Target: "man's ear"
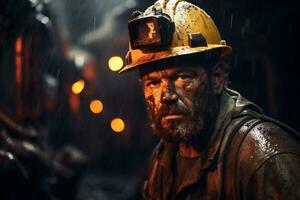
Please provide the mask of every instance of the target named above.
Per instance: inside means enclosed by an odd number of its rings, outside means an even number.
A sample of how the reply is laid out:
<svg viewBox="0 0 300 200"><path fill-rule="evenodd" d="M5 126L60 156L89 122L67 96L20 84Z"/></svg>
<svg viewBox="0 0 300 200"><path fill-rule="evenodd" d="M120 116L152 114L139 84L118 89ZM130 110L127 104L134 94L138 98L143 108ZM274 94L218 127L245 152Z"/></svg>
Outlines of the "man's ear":
<svg viewBox="0 0 300 200"><path fill-rule="evenodd" d="M212 79L212 83L214 94L218 95L221 94L224 88L227 71L226 68L226 64L223 62L217 62L213 67L211 73Z"/></svg>

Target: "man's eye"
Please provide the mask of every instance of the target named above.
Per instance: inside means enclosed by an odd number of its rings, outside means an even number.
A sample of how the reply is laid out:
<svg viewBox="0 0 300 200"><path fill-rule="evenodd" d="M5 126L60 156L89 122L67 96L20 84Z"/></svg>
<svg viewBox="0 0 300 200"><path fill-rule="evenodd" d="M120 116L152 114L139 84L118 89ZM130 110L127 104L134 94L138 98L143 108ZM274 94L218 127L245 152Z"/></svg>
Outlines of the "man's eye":
<svg viewBox="0 0 300 200"><path fill-rule="evenodd" d="M178 80L186 81L189 80L190 80L194 77L192 75L188 74L179 74L177 77Z"/></svg>
<svg viewBox="0 0 300 200"><path fill-rule="evenodd" d="M158 80L152 80L154 81L150 81L145 85L148 87L157 87L160 83L160 81Z"/></svg>

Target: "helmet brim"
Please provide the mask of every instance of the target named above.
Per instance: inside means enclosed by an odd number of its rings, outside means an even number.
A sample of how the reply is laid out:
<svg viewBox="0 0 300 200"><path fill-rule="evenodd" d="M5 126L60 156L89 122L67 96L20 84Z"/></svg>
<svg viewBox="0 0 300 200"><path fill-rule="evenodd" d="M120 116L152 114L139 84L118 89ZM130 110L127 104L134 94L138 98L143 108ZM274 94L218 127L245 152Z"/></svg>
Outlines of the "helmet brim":
<svg viewBox="0 0 300 200"><path fill-rule="evenodd" d="M175 47L165 51L146 53L140 52L141 56L140 56L131 63L126 65L124 68L119 71L119 73L127 72L132 70L137 69L143 65L150 64L153 62L156 62L172 58L179 56L183 56L193 54L197 54L207 52L207 51L220 49L221 51L221 57L224 57L228 55L232 52L232 48L226 45L212 44L208 44L208 46L202 47L194 47L192 48L188 46ZM141 51L139 50L130 50L133 51Z"/></svg>

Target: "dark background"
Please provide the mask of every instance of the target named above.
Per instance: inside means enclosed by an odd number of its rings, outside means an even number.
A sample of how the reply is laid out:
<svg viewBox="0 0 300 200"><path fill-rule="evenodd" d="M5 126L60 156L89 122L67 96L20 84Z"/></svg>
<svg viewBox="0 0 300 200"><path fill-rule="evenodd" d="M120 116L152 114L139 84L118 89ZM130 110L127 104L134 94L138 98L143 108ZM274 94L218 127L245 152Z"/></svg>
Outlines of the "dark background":
<svg viewBox="0 0 300 200"><path fill-rule="evenodd" d="M107 62L110 57L115 55L125 57L128 43L127 26L127 18L133 10L143 10L156 1L126 0L54 0L50 2L45 0L47 7L47 13L54 25L58 45L61 52L70 60L76 60L76 56L83 56L87 61L84 65L79 67L80 77L86 80L86 86L83 92L76 97L79 102L79 109L74 111L75 119L68 118L65 114L65 104L58 104L57 109L62 111L56 117L65 120L53 120L49 143L58 147L65 143L70 143L82 149L90 158L89 167L80 184L79 191L79 199L115 199L134 198L141 186L141 180L147 168L147 160L157 140L152 136L138 79L138 74L134 72L126 75L116 73L109 70ZM229 87L238 91L245 97L256 103L270 116L291 125L295 130L300 130L298 115L300 111L299 79L298 68L299 13L296 1L288 0L284 1L268 0L263 1L255 0L193 0L192 2L202 8L213 18L222 36L233 49L233 53L229 56L228 61L231 67ZM127 126L122 133L117 134L110 129L110 121L115 117L121 117ZM102 100L104 107L103 112L99 114L92 114L89 109L89 102L94 98ZM67 76L73 76L72 71L66 73L58 74L57 78L63 79ZM66 119L70 122L73 130L66 128ZM56 64L63 67L67 63L59 62Z"/></svg>

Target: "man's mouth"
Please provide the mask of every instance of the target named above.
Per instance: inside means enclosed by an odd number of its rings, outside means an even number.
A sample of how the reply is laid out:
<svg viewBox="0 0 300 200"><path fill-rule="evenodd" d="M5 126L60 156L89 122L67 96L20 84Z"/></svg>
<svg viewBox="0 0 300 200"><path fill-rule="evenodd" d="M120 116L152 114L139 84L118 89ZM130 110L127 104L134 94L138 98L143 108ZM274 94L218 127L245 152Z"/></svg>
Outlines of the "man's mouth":
<svg viewBox="0 0 300 200"><path fill-rule="evenodd" d="M161 118L164 120L174 120L183 118L185 115L186 114L180 113L171 113L173 114L168 114Z"/></svg>

